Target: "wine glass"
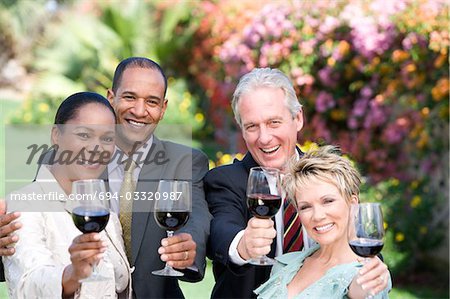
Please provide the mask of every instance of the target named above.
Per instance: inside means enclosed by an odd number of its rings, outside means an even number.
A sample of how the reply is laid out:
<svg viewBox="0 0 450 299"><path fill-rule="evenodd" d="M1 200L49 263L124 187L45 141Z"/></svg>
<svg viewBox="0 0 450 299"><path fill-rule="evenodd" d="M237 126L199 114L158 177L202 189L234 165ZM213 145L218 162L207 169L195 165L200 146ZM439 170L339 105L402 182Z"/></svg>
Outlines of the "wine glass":
<svg viewBox="0 0 450 299"><path fill-rule="evenodd" d="M161 228L166 230L168 238L172 237L175 231L181 228L187 223L192 207L191 195L190 193L189 182L185 181L167 180L160 180L155 198L154 217L156 222ZM183 276L183 273L174 269L166 263L164 269L153 271L152 274L162 276Z"/></svg>
<svg viewBox="0 0 450 299"><path fill-rule="evenodd" d="M365 258L373 257L379 253L382 249L384 244L383 240L385 231L384 233L383 217L380 203L360 203L362 204L352 206L351 216L349 230L349 244L352 250L358 255Z"/></svg>
<svg viewBox="0 0 450 299"><path fill-rule="evenodd" d="M371 258L380 253L383 247L384 243L383 241L385 232L382 212L380 203L361 203L352 205L351 209L348 233L349 246L355 254L364 258L365 259ZM365 298L374 298L369 293Z"/></svg>
<svg viewBox="0 0 450 299"><path fill-rule="evenodd" d="M254 167L250 169L247 186L247 205L252 215L258 218L268 219L274 216L280 208L281 204L280 174L278 169L263 167ZM262 266L272 265L276 262L265 255L261 256L261 257L248 260L250 264Z"/></svg>
<svg viewBox="0 0 450 299"><path fill-rule="evenodd" d="M110 214L109 201L105 197L105 185L103 180L95 179L90 179L88 180L82 180L74 181L72 185L72 193L74 197L74 201L70 201L69 205L66 205L66 209L71 213L74 224L81 232L85 234L94 232L98 233L105 229L109 219ZM97 269L97 265L93 265L92 272L90 276L79 281L81 282L102 281L112 279L109 277L105 277L98 273Z"/></svg>

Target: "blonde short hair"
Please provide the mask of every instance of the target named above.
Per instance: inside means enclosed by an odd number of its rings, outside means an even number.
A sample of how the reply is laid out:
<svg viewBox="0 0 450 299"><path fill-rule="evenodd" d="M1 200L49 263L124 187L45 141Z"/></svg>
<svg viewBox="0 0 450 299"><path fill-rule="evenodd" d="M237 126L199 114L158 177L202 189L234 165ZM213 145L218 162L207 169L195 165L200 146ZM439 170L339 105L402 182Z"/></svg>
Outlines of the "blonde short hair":
<svg viewBox="0 0 450 299"><path fill-rule="evenodd" d="M288 167L289 171L282 182L289 198L293 200L293 204L296 206L295 196L298 189L300 189L311 182L311 179L315 179L333 184L339 191L346 201L350 202L352 195L359 196L359 187L361 183L361 177L357 169L354 167L349 159L343 157L339 148L335 146L321 146L318 149L307 152L299 159L290 160Z"/></svg>

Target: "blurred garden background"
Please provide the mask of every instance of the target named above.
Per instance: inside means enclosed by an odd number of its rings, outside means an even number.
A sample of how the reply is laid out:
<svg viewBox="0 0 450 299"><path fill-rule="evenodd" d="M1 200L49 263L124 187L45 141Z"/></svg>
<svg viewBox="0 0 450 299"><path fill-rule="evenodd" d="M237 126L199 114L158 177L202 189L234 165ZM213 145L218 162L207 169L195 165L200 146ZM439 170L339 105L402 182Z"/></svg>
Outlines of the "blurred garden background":
<svg viewBox="0 0 450 299"><path fill-rule="evenodd" d="M245 153L245 146L233 118L230 105L231 95L241 75L256 67L278 67L291 77L306 114L307 122L298 142L305 150L317 144L337 144L356 162L365 177L361 200L381 202L385 215L387 234L383 255L392 272L394 285L390 298L449 298L449 240L448 236L449 204L449 5L447 0L309 0L298 1L233 0L201 1L37 0L0 0L0 92L2 127L0 134L0 195L4 196L4 128L6 124L47 124L52 122L56 106L66 97L75 91L90 90L105 95L118 61L129 56L146 56L159 62L169 75L169 109L163 121L168 124L186 124L193 128L194 146L206 152L210 159L210 167L228 163ZM182 283L187 298L208 298L213 282L212 273L209 268L205 280L198 284ZM0 298L7 298L4 283L0 288Z"/></svg>

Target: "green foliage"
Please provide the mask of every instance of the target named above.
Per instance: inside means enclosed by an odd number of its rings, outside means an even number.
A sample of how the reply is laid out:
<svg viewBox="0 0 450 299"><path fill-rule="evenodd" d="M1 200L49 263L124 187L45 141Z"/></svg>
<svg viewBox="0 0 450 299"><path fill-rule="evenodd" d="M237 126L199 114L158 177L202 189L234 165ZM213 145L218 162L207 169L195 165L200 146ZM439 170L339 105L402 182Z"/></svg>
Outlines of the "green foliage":
<svg viewBox="0 0 450 299"><path fill-rule="evenodd" d="M29 1L2 0L0 3L0 68L10 59L19 58L23 61L29 61L32 59L31 50L38 41L41 36L43 28L42 24L53 17L52 13L45 5L47 1L43 0Z"/></svg>
<svg viewBox="0 0 450 299"><path fill-rule="evenodd" d="M82 3L59 7L59 18L46 24L46 33L40 45L35 50L35 61L30 65L36 72L36 81L28 98L21 109L10 119L14 123L50 123L59 103L70 94L83 90L95 91L106 96L106 91L111 85L112 76L119 61L130 56L145 56L159 61L163 66L171 64L166 59L173 58L173 54L191 37L193 29L188 30L186 34L174 31L179 24L186 21L189 16L189 2L182 2L175 11L159 12L153 2L129 1L125 3L114 1L91 1L87 6ZM170 105L164 123L179 123L183 121L190 125L194 131L202 127L204 116L196 112L197 102L188 89L188 85L181 79L170 79L169 86Z"/></svg>
<svg viewBox="0 0 450 299"><path fill-rule="evenodd" d="M361 201L376 202L382 203L387 235L383 252L387 263L393 272L394 277L399 277L408 280L406 273L419 273L434 267L437 259L436 252L448 232L448 228L441 224L448 221L448 210L437 210L432 207L445 207L446 199L442 193L426 188L429 183L425 181L402 182L396 179L390 179L372 186L365 184L361 190ZM442 267L438 267L433 271L449 268L441 263ZM440 277L440 282L444 281L448 274Z"/></svg>

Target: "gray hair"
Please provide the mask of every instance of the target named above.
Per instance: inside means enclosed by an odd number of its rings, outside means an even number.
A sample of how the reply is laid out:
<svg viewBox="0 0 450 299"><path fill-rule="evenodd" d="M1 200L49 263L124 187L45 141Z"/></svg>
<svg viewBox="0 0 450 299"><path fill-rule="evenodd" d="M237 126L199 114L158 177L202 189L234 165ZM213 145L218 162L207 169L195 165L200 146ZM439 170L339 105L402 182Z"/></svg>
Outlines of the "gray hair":
<svg viewBox="0 0 450 299"><path fill-rule="evenodd" d="M359 189L361 182L361 177L358 171L352 164L350 160L342 156L339 147L328 145L305 153L300 159L291 159L288 166L289 172L285 176L283 180L283 185L290 199L295 199L296 191L311 183L311 179L316 179L323 182L327 182L335 186L346 201L350 202L352 195L359 197ZM291 202L296 206L297 200Z"/></svg>
<svg viewBox="0 0 450 299"><path fill-rule="evenodd" d="M251 91L261 87L265 87L278 88L282 89L285 94L286 105L290 112L293 118L301 111L302 104L301 106L297 97L291 81L284 73L277 69L265 68L255 68L250 72L241 77L233 95L232 103L232 107L236 121L241 128L242 126L242 122L238 107L238 104L241 97Z"/></svg>

